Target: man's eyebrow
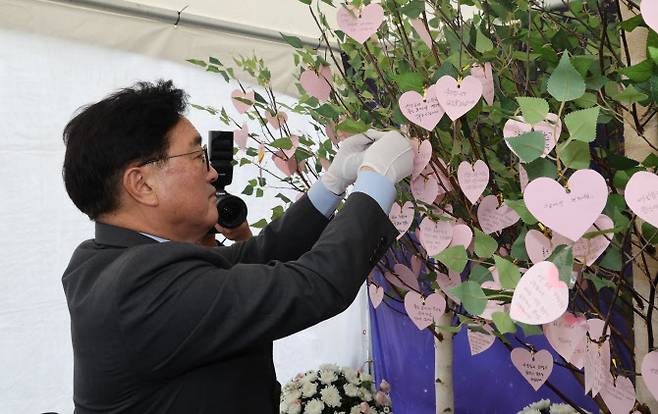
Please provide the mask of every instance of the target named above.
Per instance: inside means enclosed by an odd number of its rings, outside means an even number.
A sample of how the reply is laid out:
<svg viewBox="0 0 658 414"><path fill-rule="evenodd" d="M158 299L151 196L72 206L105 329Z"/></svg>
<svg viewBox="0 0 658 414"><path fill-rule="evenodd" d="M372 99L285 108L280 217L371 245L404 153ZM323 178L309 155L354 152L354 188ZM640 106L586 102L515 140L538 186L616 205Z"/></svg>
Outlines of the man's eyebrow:
<svg viewBox="0 0 658 414"><path fill-rule="evenodd" d="M196 135L193 140L192 142L192 146L201 146L202 142L202 137L200 135Z"/></svg>

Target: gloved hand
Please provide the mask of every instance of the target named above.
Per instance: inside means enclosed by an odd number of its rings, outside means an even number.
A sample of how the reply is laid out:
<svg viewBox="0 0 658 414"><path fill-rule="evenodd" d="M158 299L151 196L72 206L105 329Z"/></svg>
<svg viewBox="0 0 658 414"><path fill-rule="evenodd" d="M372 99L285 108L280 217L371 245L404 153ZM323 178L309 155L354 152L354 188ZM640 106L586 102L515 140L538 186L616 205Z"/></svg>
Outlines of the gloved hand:
<svg viewBox="0 0 658 414"><path fill-rule="evenodd" d="M397 131L390 131L383 134L383 136L374 143L365 151L360 169L370 169L385 176L395 184L411 174L413 169L413 151L410 141Z"/></svg>
<svg viewBox="0 0 658 414"><path fill-rule="evenodd" d="M337 195L343 194L348 186L352 184L357 179L358 170L362 163L364 151L374 142L383 136L385 132L370 129L364 133L354 135L347 138L340 143L338 152L334 158L329 168L320 178L321 181L328 190Z"/></svg>

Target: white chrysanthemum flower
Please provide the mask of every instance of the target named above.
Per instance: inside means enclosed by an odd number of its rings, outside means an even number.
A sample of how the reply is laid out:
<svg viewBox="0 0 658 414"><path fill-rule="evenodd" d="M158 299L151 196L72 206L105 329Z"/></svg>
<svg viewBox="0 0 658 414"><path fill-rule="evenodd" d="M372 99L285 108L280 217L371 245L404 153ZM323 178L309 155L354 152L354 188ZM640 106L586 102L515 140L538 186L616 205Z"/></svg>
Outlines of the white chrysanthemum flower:
<svg viewBox="0 0 658 414"><path fill-rule="evenodd" d="M361 411L360 406L356 405L358 406L353 406L350 411L350 414L361 414Z"/></svg>
<svg viewBox="0 0 658 414"><path fill-rule="evenodd" d="M317 380L317 373L314 371L309 371L302 377L301 382L303 383L308 382L312 382Z"/></svg>
<svg viewBox="0 0 658 414"><path fill-rule="evenodd" d="M543 399L539 401L538 401L527 406L526 408L540 410L547 409L550 407L551 403L549 399Z"/></svg>
<svg viewBox="0 0 658 414"><path fill-rule="evenodd" d="M355 385L351 383L348 383L343 386L346 395L351 397L355 397L358 396L359 392L359 388Z"/></svg>
<svg viewBox="0 0 658 414"><path fill-rule="evenodd" d="M324 370L324 369L320 371L319 379L321 383L326 384L330 384L338 379L338 376L337 376L335 371L329 370Z"/></svg>
<svg viewBox="0 0 658 414"><path fill-rule="evenodd" d="M302 395L305 397L310 397L314 396L317 392L317 384L312 382L305 382L302 387Z"/></svg>
<svg viewBox="0 0 658 414"><path fill-rule="evenodd" d="M301 399L302 393L299 389L296 389L289 392L284 395L284 403L289 404L294 401L297 400Z"/></svg>
<svg viewBox="0 0 658 414"><path fill-rule="evenodd" d="M323 388L320 392L322 400L327 406L332 407L339 407L341 403L341 398L338 390L335 385L330 385Z"/></svg>
<svg viewBox="0 0 658 414"><path fill-rule="evenodd" d="M301 403L299 400L295 400L288 405L287 412L289 414L300 414L301 412Z"/></svg>
<svg viewBox="0 0 658 414"><path fill-rule="evenodd" d="M362 382L363 381L371 382L373 381L373 377L369 374L365 372L361 372L359 376Z"/></svg>
<svg viewBox="0 0 658 414"><path fill-rule="evenodd" d="M550 407L550 414L577 414L577 411L572 407L567 404L555 404Z"/></svg>
<svg viewBox="0 0 658 414"><path fill-rule="evenodd" d="M369 407L368 411L367 409L367 414L379 414L375 408L371 407Z"/></svg>
<svg viewBox="0 0 658 414"><path fill-rule="evenodd" d="M345 367L343 370L344 375L347 381L350 383L358 385L360 384L360 379L358 378L358 374L355 370L351 368Z"/></svg>
<svg viewBox="0 0 658 414"><path fill-rule="evenodd" d="M328 363L326 364L324 364L320 365L320 370L325 370L332 371L336 372L340 370L340 369L337 364Z"/></svg>
<svg viewBox="0 0 658 414"><path fill-rule="evenodd" d="M532 408L526 408L521 411L516 414L542 414L539 410Z"/></svg>
<svg viewBox="0 0 658 414"><path fill-rule="evenodd" d="M362 400L367 401L372 401L373 398L371 392L367 389L363 387L362 386L359 390L359 394Z"/></svg>
<svg viewBox="0 0 658 414"><path fill-rule="evenodd" d="M304 410L304 414L321 414L323 409L324 409L324 403L318 399L313 399L308 402L307 402Z"/></svg>

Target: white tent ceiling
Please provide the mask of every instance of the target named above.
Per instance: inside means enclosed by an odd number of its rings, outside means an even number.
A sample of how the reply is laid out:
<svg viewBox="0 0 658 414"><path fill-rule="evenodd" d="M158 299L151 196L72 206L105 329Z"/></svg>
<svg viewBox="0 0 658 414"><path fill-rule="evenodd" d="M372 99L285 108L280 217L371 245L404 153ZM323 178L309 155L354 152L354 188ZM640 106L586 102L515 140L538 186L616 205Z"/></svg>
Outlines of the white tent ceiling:
<svg viewBox="0 0 658 414"><path fill-rule="evenodd" d="M292 59L293 49L281 39L280 32L297 36L307 43L316 45L320 34L306 5L297 0L266 1L262 0L144 0L136 1L114 0L0 0L0 27L46 35L143 54L153 57L182 62L187 59L214 56L229 65L233 65L232 58L239 55L250 56L254 54L264 59L272 73L272 88L291 95L296 95L293 76L294 68ZM322 8L330 24L335 23L335 9L322 3Z"/></svg>

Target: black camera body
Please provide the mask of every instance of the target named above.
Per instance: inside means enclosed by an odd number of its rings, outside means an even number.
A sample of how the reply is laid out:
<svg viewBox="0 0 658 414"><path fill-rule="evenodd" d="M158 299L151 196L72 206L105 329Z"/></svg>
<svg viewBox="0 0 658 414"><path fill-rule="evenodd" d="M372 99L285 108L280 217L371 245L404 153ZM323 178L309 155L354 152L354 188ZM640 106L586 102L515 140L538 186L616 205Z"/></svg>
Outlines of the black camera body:
<svg viewBox="0 0 658 414"><path fill-rule="evenodd" d="M230 194L224 189L227 185L231 184L233 175L233 149L234 139L232 131L209 131L208 144L210 165L218 172L218 178L213 184L217 191L217 200L216 204L218 212L218 224L223 227L231 229L239 226L247 219L247 207L243 200L236 196Z"/></svg>

